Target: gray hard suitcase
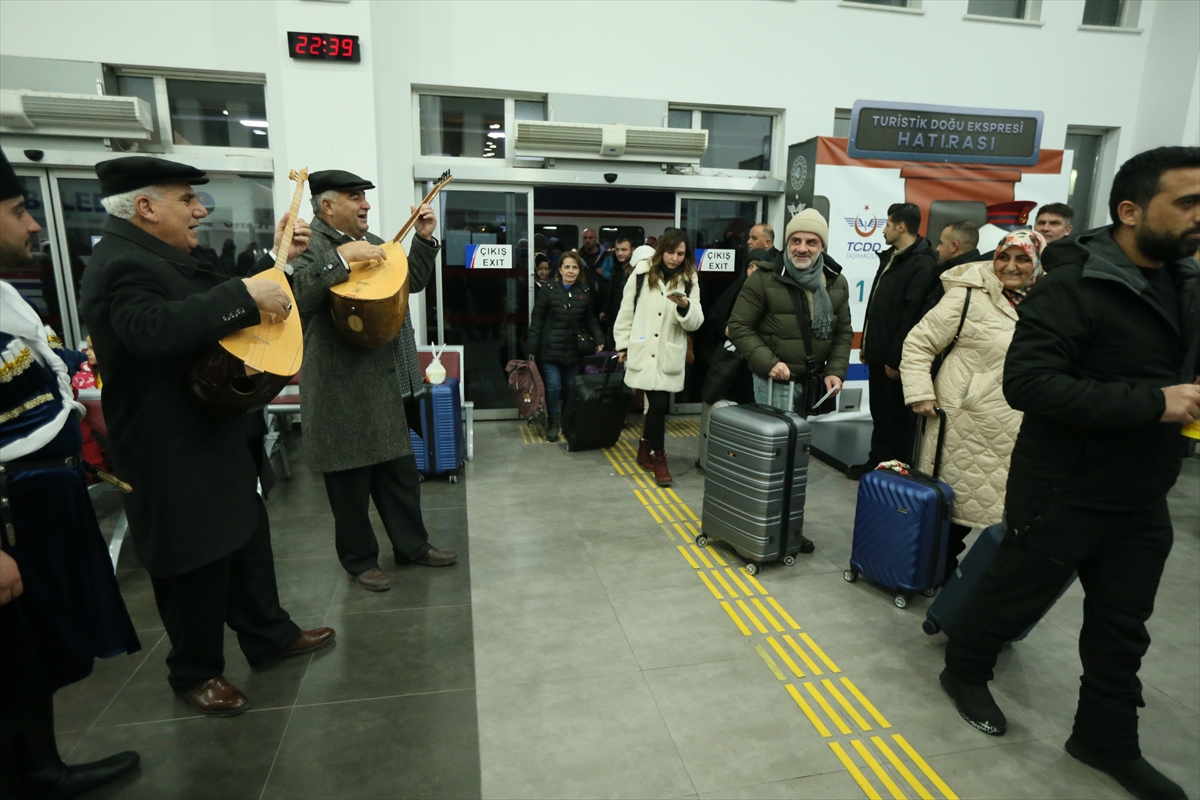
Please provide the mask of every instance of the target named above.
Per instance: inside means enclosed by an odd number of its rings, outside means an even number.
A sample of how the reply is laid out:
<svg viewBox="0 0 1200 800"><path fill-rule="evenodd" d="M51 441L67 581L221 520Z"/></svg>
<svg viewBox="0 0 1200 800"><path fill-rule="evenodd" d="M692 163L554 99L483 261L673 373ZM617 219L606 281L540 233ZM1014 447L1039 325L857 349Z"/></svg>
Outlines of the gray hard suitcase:
<svg viewBox="0 0 1200 800"><path fill-rule="evenodd" d="M728 406L737 405L735 401L722 399L712 404L703 404L701 412L698 457L695 463L696 467L705 472L707 465L707 459L709 431L709 426L712 412L716 409Z"/></svg>
<svg viewBox="0 0 1200 800"><path fill-rule="evenodd" d="M765 405L753 404L714 408L710 416L705 488L702 515L702 529L696 543L704 547L710 539L726 542L747 561L747 571L754 574L762 563L780 560L791 567L803 541L802 537L811 433L809 424L799 415Z"/></svg>

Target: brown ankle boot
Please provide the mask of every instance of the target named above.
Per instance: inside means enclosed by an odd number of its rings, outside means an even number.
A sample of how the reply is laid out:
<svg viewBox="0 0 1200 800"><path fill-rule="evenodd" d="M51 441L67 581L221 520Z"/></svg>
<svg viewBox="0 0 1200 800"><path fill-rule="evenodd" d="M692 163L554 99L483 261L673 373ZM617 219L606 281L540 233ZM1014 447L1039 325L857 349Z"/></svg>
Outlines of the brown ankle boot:
<svg viewBox="0 0 1200 800"><path fill-rule="evenodd" d="M643 438L640 440L636 460L638 465L649 471L653 471L654 467L651 458L651 449L647 440Z"/></svg>
<svg viewBox="0 0 1200 800"><path fill-rule="evenodd" d="M671 487L673 479L668 469L665 450L660 450L651 452L650 457L656 483L660 486L667 487Z"/></svg>

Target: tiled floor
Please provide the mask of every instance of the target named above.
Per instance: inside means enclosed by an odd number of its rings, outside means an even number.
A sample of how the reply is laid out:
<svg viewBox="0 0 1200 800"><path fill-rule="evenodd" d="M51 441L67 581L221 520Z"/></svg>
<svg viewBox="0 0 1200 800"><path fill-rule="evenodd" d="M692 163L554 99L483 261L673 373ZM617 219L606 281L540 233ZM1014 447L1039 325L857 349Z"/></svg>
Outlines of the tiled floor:
<svg viewBox="0 0 1200 800"><path fill-rule="evenodd" d="M132 746L143 752L142 770L98 797L545 797L862 798L868 795L847 765L881 796L919 796L908 776L933 797L947 796L931 775L959 797L1127 798L1120 786L1064 754L1077 688L1081 590L1073 588L1026 640L1003 653L994 689L1012 724L1006 738L987 737L962 723L937 683L945 640L920 631L927 599L897 610L888 593L865 582L845 584L856 485L819 463L812 465L805 523L819 550L793 567L767 566L754 589L729 552L718 551L731 569L694 569L679 550L691 551L672 524L659 525L633 490L640 488L617 454L578 453L522 435L514 422L477 422L475 454L463 484L425 484L426 519L435 540L465 556L457 567L441 570L391 567L394 589L376 596L349 586L333 554L330 517L321 482L301 466L269 501L282 600L301 624L337 626L336 648L259 674L250 673L230 636L228 677L251 694L256 710L233 720L199 719L171 697L165 682L165 643L145 574L125 556L119 578L146 649L133 657L100 663L93 678L60 692L57 704L62 751L74 762ZM1154 641L1142 671L1147 705L1141 714L1144 751L1195 798L1200 792L1200 461L1190 460L1171 497L1177 537L1150 625ZM698 449L693 426L681 421L667 445L679 499L666 498L685 523L702 509L703 474L690 466ZM803 629L796 632L773 605L754 619L783 628L759 633L733 596L748 604L774 602ZM713 585L753 634L745 636L696 573L714 575ZM823 736L788 692L791 686L831 735ZM796 678L770 639L806 674ZM857 688L888 728L851 694Z"/></svg>

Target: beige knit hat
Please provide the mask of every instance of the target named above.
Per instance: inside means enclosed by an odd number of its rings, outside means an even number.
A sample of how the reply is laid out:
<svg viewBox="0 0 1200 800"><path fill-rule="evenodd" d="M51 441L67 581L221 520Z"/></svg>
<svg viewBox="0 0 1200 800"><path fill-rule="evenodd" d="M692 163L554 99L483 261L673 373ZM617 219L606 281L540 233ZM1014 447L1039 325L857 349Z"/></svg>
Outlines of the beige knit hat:
<svg viewBox="0 0 1200 800"><path fill-rule="evenodd" d="M820 237L824 247L828 248L828 223L816 209L809 207L795 215L788 223L785 231L784 242L788 241L793 233L800 232L806 232L815 234Z"/></svg>

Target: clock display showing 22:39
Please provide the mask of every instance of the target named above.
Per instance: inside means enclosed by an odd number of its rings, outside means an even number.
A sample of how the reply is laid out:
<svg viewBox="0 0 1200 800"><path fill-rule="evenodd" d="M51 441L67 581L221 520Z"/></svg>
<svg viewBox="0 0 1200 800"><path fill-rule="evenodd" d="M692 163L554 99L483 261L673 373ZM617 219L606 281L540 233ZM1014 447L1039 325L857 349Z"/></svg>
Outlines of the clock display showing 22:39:
<svg viewBox="0 0 1200 800"><path fill-rule="evenodd" d="M309 59L360 62L361 56L358 35L346 35L288 31L289 57L296 59Z"/></svg>

